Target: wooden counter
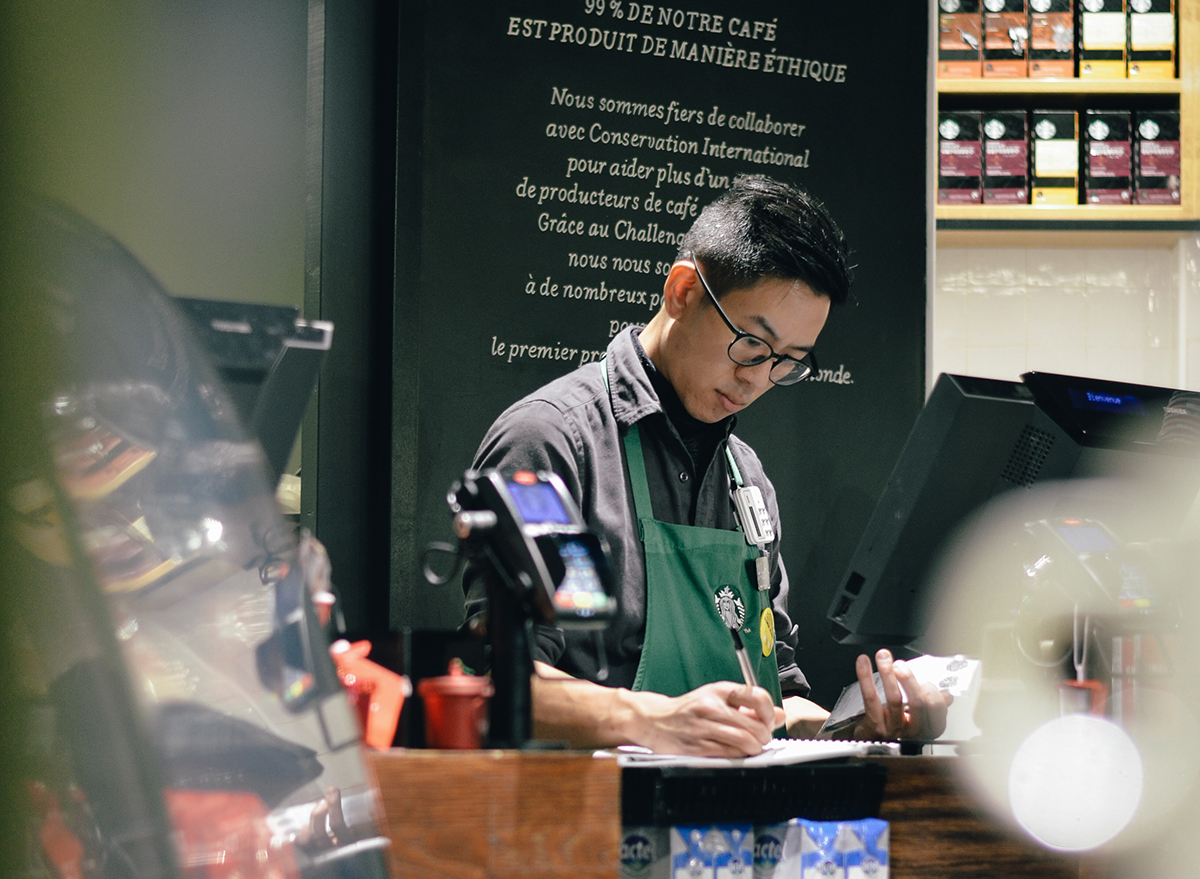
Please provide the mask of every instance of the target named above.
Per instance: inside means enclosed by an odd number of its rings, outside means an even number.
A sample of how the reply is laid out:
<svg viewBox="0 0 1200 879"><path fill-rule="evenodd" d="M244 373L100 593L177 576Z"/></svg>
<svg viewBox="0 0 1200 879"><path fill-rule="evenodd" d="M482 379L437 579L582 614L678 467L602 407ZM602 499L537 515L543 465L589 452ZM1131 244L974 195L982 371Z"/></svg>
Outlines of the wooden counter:
<svg viewBox="0 0 1200 879"><path fill-rule="evenodd" d="M620 772L615 760L601 760L580 752L396 750L372 753L391 840L394 879L446 877L450 879L547 879L558 876L579 879L613 879L619 875L620 813Z"/></svg>
<svg viewBox="0 0 1200 879"><path fill-rule="evenodd" d="M619 876L620 774L615 761L595 759L589 754L559 752L525 753L501 751L454 752L396 750L372 755L393 845L394 879L437 877L488 879L569 877L587 879ZM971 879L975 877L1080 877L1080 858L1049 853L988 816L965 795L954 776L954 757L898 757L879 760L889 771L880 816L890 822L891 879Z"/></svg>

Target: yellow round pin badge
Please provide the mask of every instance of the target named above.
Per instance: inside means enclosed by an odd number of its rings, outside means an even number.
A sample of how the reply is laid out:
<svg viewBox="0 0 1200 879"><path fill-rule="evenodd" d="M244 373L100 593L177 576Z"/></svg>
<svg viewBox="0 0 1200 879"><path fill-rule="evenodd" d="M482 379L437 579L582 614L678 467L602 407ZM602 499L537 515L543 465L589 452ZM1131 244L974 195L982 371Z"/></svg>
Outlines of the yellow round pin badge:
<svg viewBox="0 0 1200 879"><path fill-rule="evenodd" d="M768 608L762 611L760 618L760 636L762 652L764 657L770 656L773 649L775 638L775 627L772 609Z"/></svg>

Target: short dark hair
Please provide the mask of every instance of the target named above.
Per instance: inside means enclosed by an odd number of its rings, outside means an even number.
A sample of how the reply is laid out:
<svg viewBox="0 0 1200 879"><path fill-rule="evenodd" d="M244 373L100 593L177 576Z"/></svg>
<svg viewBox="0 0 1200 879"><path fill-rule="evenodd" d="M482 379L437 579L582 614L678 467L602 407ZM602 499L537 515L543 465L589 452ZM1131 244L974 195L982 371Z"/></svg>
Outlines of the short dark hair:
<svg viewBox="0 0 1200 879"><path fill-rule="evenodd" d="M853 273L843 233L821 202L797 188L762 175L743 175L736 178L729 189L703 210L681 242L677 259L699 258L706 277L717 296L752 285L764 277L800 280L818 294L828 297L833 305L846 302Z"/></svg>

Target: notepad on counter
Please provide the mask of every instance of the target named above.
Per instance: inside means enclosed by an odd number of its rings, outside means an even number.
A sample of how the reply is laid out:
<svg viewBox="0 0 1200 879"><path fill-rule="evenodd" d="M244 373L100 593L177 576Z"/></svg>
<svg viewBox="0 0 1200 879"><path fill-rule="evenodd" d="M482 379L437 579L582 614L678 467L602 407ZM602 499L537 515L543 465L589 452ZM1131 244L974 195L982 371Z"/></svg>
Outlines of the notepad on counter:
<svg viewBox="0 0 1200 879"><path fill-rule="evenodd" d="M597 757L616 758L622 767L641 767L746 768L774 766L869 755L894 755L899 753L898 746L892 743L803 739L772 739L758 755L742 758L699 757L656 753L638 746L625 746L595 752Z"/></svg>

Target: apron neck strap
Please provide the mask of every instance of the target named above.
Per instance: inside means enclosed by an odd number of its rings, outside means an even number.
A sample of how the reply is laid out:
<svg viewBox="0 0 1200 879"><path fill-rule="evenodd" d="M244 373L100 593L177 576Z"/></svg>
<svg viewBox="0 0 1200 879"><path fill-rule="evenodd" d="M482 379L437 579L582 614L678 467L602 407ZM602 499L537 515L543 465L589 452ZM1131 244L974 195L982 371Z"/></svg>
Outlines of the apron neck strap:
<svg viewBox="0 0 1200 879"><path fill-rule="evenodd" d="M627 472L629 476L637 519L653 519L653 512L638 424L634 423L623 436L623 441L626 457ZM606 355L601 361L603 377L606 391L611 393L609 366Z"/></svg>

